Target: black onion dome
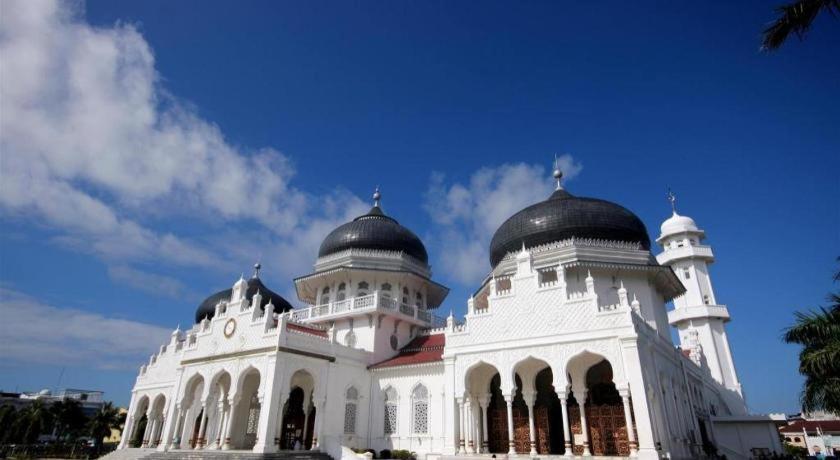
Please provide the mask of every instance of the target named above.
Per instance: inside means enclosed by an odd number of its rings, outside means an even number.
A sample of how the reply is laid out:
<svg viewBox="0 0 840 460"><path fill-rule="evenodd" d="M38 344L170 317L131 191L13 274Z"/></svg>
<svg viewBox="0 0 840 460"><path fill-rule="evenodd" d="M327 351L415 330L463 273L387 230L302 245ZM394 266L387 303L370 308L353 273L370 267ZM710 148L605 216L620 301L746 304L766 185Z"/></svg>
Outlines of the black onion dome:
<svg viewBox="0 0 840 460"><path fill-rule="evenodd" d="M492 239L490 249L490 262L494 268L507 253L521 249L523 244L529 248L574 237L638 243L645 249L650 250L650 241L645 225L635 214L620 205L600 199L573 196L564 190L559 188L546 200L527 207L506 220L495 233Z"/></svg>
<svg viewBox="0 0 840 460"><path fill-rule="evenodd" d="M260 309L264 310L269 301L273 304L275 313L285 312L293 309L292 305L281 296L272 291L265 286L257 276L247 280L248 287L246 293L246 298L250 301L259 290L262 298ZM218 292L208 297L201 303L196 311L195 318L196 324L206 317L210 319L214 316L216 305L222 300L229 301L232 293L232 287Z"/></svg>
<svg viewBox="0 0 840 460"><path fill-rule="evenodd" d="M378 206L374 206L368 213L338 227L328 234L319 248L318 256L322 257L352 248L356 248L403 252L419 260L424 264L428 264L428 255L425 247L420 239L413 232L399 224L396 220L384 214Z"/></svg>

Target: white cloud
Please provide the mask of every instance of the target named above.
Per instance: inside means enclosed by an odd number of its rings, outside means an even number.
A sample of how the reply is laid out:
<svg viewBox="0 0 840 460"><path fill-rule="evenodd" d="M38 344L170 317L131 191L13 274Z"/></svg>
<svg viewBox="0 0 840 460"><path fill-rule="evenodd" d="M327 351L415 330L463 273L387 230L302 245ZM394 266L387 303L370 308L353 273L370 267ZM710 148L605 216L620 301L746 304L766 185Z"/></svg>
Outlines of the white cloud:
<svg viewBox="0 0 840 460"><path fill-rule="evenodd" d="M108 266L108 276L113 280L136 289L158 296L169 297L177 299L192 298L197 297L185 285L178 280L174 278L144 271L125 265Z"/></svg>
<svg viewBox="0 0 840 460"><path fill-rule="evenodd" d="M109 266L120 267L111 278L138 287L146 274L130 270L133 263L157 263L218 268L236 262L252 263L259 254L245 253L236 240L218 245L220 232L235 239L256 226L266 235L260 253L269 248L280 252L262 255L266 261L273 259L297 275L311 264L317 245L328 230L362 208L358 198L340 189L322 196L309 195L291 184L295 172L290 158L271 148L248 150L229 144L218 126L200 117L189 105L168 94L162 86L151 47L133 25L120 23L104 28L91 27L70 5L52 0L11 0L3 3L0 18L0 152L0 212L53 230L52 241L102 258ZM187 218L209 224L199 240L160 229L160 222Z"/></svg>
<svg viewBox="0 0 840 460"><path fill-rule="evenodd" d="M73 365L104 369L135 369L162 345L168 341L171 331L155 325L114 318L70 308L61 308L41 303L34 299L18 292L0 287L0 314L4 319L0 323L0 360L8 362Z"/></svg>
<svg viewBox="0 0 840 460"><path fill-rule="evenodd" d="M482 168L472 174L468 184L446 184L445 176L439 173L433 174L426 196L425 208L438 227L431 242L438 250L439 267L450 277L463 284L472 284L481 280L489 271L488 253L489 243L493 234L503 221L526 206L546 199L552 192L554 186L548 171L542 166L518 163ZM564 180L572 179L580 173L583 166L570 155L566 154L557 159L564 174Z"/></svg>

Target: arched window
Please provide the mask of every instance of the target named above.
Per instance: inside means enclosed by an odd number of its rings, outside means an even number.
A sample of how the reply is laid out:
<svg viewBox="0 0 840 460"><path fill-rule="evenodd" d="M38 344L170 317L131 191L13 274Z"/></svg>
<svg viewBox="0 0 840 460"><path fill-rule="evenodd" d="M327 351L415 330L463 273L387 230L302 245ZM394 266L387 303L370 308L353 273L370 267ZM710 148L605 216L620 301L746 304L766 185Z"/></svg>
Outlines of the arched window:
<svg viewBox="0 0 840 460"><path fill-rule="evenodd" d="M409 304L409 291L407 287L403 287L402 292L402 303L405 304Z"/></svg>
<svg viewBox="0 0 840 460"><path fill-rule="evenodd" d="M384 433L387 435L397 433L397 409L398 407L397 402L398 396L396 390L392 387L388 387L385 392L384 411Z"/></svg>
<svg viewBox="0 0 840 460"><path fill-rule="evenodd" d="M357 290L357 294L355 294L359 297L368 295L369 288L369 284L367 282L363 281L359 283L358 282Z"/></svg>
<svg viewBox="0 0 840 460"><path fill-rule="evenodd" d="M415 306L417 307L421 307L422 305L423 297L421 293L419 292L417 292L415 298Z"/></svg>
<svg viewBox="0 0 840 460"><path fill-rule="evenodd" d="M325 305L329 303L330 299L330 288L328 287L324 287L322 291L319 305Z"/></svg>
<svg viewBox="0 0 840 460"><path fill-rule="evenodd" d="M383 297L389 298L391 297L391 293L392 287L390 283L385 283L381 285L381 290Z"/></svg>
<svg viewBox="0 0 840 460"><path fill-rule="evenodd" d="M352 348L355 348L356 344L356 337L355 333L351 330L346 333L345 338L345 345Z"/></svg>
<svg viewBox="0 0 840 460"><path fill-rule="evenodd" d="M424 385L420 384L415 387L412 396L413 424L413 434L424 434L428 433L429 404L428 391Z"/></svg>
<svg viewBox="0 0 840 460"><path fill-rule="evenodd" d="M336 301L342 301L346 299L346 284L342 282L343 283L340 283L337 289Z"/></svg>
<svg viewBox="0 0 840 460"><path fill-rule="evenodd" d="M358 390L354 387L349 387L346 392L346 398L344 420L344 434L355 434L356 430L356 420L358 397Z"/></svg>

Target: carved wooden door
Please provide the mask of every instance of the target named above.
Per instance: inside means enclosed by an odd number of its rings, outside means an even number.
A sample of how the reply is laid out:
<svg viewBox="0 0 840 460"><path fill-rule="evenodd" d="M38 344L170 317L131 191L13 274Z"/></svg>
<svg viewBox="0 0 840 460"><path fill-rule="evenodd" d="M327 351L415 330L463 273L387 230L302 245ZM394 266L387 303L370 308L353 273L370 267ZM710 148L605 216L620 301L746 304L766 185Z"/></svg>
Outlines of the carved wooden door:
<svg viewBox="0 0 840 460"><path fill-rule="evenodd" d="M587 418L590 434L590 443L593 455L606 456L629 456L629 445L623 408L621 405L596 405L587 407Z"/></svg>
<svg viewBox="0 0 840 460"><path fill-rule="evenodd" d="M548 408L540 406L534 408L536 439L536 446L538 454L549 454L550 450L550 430L548 412Z"/></svg>
<svg viewBox="0 0 840 460"><path fill-rule="evenodd" d="M529 421L527 410L527 407L521 408L514 406L513 411L514 433L514 439L516 452L520 454L526 454L530 452L530 444Z"/></svg>
<svg viewBox="0 0 840 460"><path fill-rule="evenodd" d="M490 452L495 453L506 453L509 447L508 443L507 420L507 413L506 408L490 408L488 415L488 438Z"/></svg>

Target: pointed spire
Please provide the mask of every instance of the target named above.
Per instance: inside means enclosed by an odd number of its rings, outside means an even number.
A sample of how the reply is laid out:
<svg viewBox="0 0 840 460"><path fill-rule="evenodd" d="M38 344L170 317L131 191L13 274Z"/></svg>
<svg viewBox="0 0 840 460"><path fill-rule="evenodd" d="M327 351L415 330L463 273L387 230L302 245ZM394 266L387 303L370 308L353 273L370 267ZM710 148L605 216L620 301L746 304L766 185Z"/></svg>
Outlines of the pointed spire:
<svg viewBox="0 0 840 460"><path fill-rule="evenodd" d="M667 198L671 205L673 215L677 215L676 206L676 196L673 192L670 187L668 187L667 196Z"/></svg>
<svg viewBox="0 0 840 460"><path fill-rule="evenodd" d="M563 188L561 184L561 180L563 175L559 165L559 160L557 154L555 153L554 165L553 176L556 181L556 190L562 190Z"/></svg>
<svg viewBox="0 0 840 460"><path fill-rule="evenodd" d="M380 207L380 203L381 195L379 186L377 185L373 194L374 203L374 207Z"/></svg>
<svg viewBox="0 0 840 460"><path fill-rule="evenodd" d="M252 278L257 279L259 278L260 268L261 270L261 264L258 262L254 264L254 273L252 277Z"/></svg>

